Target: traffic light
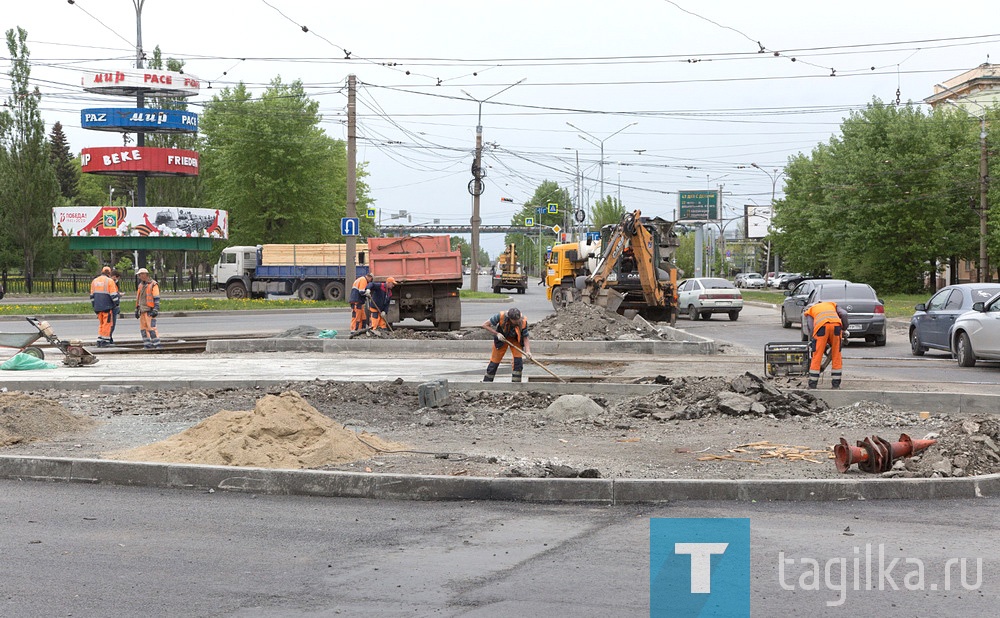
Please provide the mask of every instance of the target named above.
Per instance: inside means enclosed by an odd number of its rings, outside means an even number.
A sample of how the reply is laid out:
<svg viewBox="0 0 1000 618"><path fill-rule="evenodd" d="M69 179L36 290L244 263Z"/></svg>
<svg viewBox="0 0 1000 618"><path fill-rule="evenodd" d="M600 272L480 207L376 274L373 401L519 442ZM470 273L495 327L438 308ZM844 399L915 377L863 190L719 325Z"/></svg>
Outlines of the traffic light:
<svg viewBox="0 0 1000 618"><path fill-rule="evenodd" d="M513 198L501 197L500 200L501 202L505 202L512 203L514 202Z"/></svg>

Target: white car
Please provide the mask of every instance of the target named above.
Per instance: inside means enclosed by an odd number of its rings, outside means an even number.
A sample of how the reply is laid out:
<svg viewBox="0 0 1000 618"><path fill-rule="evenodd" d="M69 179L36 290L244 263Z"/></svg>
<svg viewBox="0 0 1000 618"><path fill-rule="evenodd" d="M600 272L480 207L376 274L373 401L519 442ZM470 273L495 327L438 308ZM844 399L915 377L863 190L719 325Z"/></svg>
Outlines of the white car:
<svg viewBox="0 0 1000 618"><path fill-rule="evenodd" d="M704 320L710 319L713 313L726 313L732 321L737 320L743 307L743 300L740 291L728 280L720 278L692 278L681 282L678 287L678 304L680 312L686 312L690 320L696 320L700 317Z"/></svg>
<svg viewBox="0 0 1000 618"><path fill-rule="evenodd" d="M971 310L957 317L950 331L951 352L961 367L974 367L978 360L1000 360L1000 293L987 301L974 303Z"/></svg>
<svg viewBox="0 0 1000 618"><path fill-rule="evenodd" d="M761 289L765 287L765 280L761 274L752 272L750 273L744 273L737 276L735 283L737 288L757 289Z"/></svg>

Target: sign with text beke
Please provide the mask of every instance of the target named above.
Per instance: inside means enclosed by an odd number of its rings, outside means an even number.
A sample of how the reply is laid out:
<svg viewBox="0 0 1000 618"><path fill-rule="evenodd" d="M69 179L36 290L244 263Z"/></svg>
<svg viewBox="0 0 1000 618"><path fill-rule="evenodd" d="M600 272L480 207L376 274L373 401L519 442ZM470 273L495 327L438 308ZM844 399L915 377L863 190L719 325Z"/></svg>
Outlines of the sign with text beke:
<svg viewBox="0 0 1000 618"><path fill-rule="evenodd" d="M81 171L85 173L123 175L134 175L144 171L151 176L197 176L199 172L199 154L193 150L147 147L94 147L81 149Z"/></svg>
<svg viewBox="0 0 1000 618"><path fill-rule="evenodd" d="M90 108L81 110L81 127L90 130L128 132L171 133L185 132L196 133L198 129L198 117L196 113L180 110L141 108Z"/></svg>
<svg viewBox="0 0 1000 618"><path fill-rule="evenodd" d="M228 239L228 211L222 210L195 208L130 208L115 206L100 207L61 207L53 208L52 222L53 236L58 237L179 237Z"/></svg>
<svg viewBox="0 0 1000 618"><path fill-rule="evenodd" d="M718 219L718 190L699 190L697 191L679 191L679 220L686 220L701 221Z"/></svg>
<svg viewBox="0 0 1000 618"><path fill-rule="evenodd" d="M185 97L197 95L200 90L200 83L198 79L182 73L149 69L122 71L86 72L80 80L85 91L97 94L119 96L135 96L139 91L149 96Z"/></svg>

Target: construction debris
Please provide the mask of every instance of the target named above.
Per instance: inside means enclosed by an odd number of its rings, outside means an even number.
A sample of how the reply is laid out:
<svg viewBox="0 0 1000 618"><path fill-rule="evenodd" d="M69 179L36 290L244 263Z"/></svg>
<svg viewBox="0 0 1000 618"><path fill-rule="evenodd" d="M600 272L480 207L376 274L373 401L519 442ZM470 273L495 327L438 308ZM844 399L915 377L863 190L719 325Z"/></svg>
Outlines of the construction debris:
<svg viewBox="0 0 1000 618"><path fill-rule="evenodd" d="M839 444L834 446L836 466L839 472L846 473L852 464L856 463L862 471L872 473L889 472L897 460L909 457L935 444L937 440L931 439L924 439L914 440L906 434L902 434L897 442L891 443L884 439L877 436L873 436L857 442L857 446L851 447L845 438L841 438Z"/></svg>

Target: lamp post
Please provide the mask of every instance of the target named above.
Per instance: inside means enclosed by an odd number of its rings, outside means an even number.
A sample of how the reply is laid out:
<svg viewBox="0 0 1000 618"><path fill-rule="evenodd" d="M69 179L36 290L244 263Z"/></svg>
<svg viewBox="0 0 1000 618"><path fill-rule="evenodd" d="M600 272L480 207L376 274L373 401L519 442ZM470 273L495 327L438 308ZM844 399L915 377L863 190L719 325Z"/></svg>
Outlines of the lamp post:
<svg viewBox="0 0 1000 618"><path fill-rule="evenodd" d="M980 115L974 114L951 99L944 99L945 103L952 105L980 121L980 161L979 172L980 200L979 213L980 224L979 263L978 282L988 282L992 279L989 267L987 248L988 224L988 160L986 116L986 108L973 100L963 97L955 97L977 106L980 110ZM958 95L953 89L940 84L935 85L940 88L953 94Z"/></svg>
<svg viewBox="0 0 1000 618"><path fill-rule="evenodd" d="M580 134L580 138L599 146L600 150L600 183L601 189L600 196L602 203L604 198L604 142L630 127L638 124L638 122L633 122L625 126L603 139L598 138L586 131L576 126L568 122L565 124L590 137L593 141Z"/></svg>
<svg viewBox="0 0 1000 618"><path fill-rule="evenodd" d="M754 162L750 166L763 172L768 176L772 183L771 206L771 212L773 217L777 181L784 175L784 170L780 170L776 168L773 169L773 173L766 170ZM771 248L770 229L769 232L764 273L765 281L767 278L768 269L770 266Z"/></svg>
<svg viewBox="0 0 1000 618"><path fill-rule="evenodd" d="M115 190L113 186L109 186L109 206L113 206L113 194Z"/></svg>

